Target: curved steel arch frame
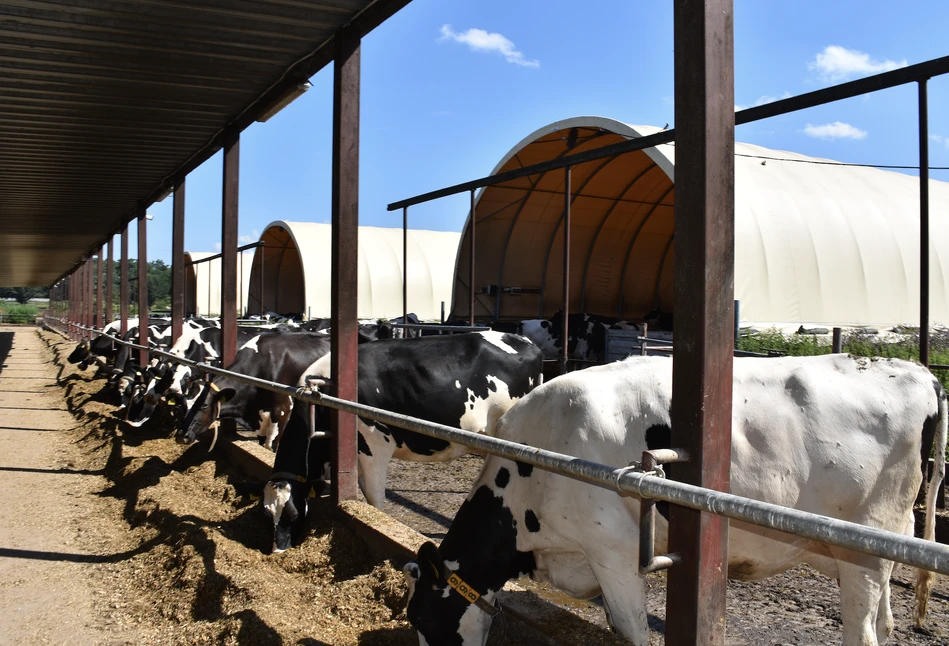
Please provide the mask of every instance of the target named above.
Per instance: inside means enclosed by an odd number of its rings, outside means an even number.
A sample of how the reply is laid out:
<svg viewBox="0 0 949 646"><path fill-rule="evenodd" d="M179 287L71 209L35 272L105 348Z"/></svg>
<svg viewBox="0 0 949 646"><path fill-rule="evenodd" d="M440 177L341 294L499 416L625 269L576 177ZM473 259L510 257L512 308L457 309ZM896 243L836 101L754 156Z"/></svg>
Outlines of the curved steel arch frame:
<svg viewBox="0 0 949 646"><path fill-rule="evenodd" d="M662 201L674 190L675 186L674 181L663 193L640 223L631 240L624 256L624 260L620 276L620 280L618 292L618 297L617 318L623 318L624 297L625 279L629 263L629 259L633 248L644 227L658 207L662 205Z"/></svg>

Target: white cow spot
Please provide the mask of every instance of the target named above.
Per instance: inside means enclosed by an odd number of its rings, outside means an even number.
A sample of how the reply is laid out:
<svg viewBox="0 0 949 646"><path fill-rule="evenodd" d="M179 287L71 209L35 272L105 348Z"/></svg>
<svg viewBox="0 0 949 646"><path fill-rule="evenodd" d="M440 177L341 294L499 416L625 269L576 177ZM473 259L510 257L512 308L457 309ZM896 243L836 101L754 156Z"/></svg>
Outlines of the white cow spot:
<svg viewBox="0 0 949 646"><path fill-rule="evenodd" d="M455 386L457 389L461 389L461 385L459 380L456 380L455 382Z"/></svg>
<svg viewBox="0 0 949 646"><path fill-rule="evenodd" d="M269 481L265 486L263 491L264 507L272 516L275 528L278 524L284 508L290 499L291 488L288 482L282 482L275 484Z"/></svg>
<svg viewBox="0 0 949 646"><path fill-rule="evenodd" d="M532 388L534 385L534 381L532 376L529 376L529 386Z"/></svg>
<svg viewBox="0 0 949 646"><path fill-rule="evenodd" d="M272 445L278 434L279 430L279 425L272 420L272 415L271 411L265 411L261 410L259 413L259 428L256 434L266 439L264 446L269 449L272 449Z"/></svg>
<svg viewBox="0 0 949 646"><path fill-rule="evenodd" d="M381 392L379 388L377 388L375 389L377 394Z"/></svg>
<svg viewBox="0 0 949 646"><path fill-rule="evenodd" d="M247 348L252 350L256 353L259 353L258 342L262 335L257 335L250 340L241 347L241 349Z"/></svg>
<svg viewBox="0 0 949 646"><path fill-rule="evenodd" d="M469 388L467 390L468 398L465 404L465 411L459 421L460 428L473 432L483 433L488 419L492 418L491 411L498 411L505 412L519 399L511 396L508 385L493 375L486 375L486 379L494 388L488 387L487 398L482 398Z"/></svg>
<svg viewBox="0 0 949 646"><path fill-rule="evenodd" d="M498 331L490 330L480 332L481 335L490 343L510 354L517 354L516 350L503 341L503 333Z"/></svg>

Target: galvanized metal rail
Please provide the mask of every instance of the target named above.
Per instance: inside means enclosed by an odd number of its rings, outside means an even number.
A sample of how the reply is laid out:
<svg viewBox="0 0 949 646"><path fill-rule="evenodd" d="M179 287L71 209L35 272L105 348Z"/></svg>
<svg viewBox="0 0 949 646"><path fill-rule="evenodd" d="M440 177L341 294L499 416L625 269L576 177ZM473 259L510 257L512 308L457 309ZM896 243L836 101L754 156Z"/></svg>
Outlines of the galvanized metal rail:
<svg viewBox="0 0 949 646"><path fill-rule="evenodd" d="M677 482L639 471L636 466L614 467L539 448L532 447L439 424L341 399L321 393L244 375L117 339L120 343L214 375L223 376L308 403L327 407L465 446L481 452L523 462L554 473L625 495L664 501L874 556L949 575L949 546L853 523ZM102 335L101 331L65 321L67 325Z"/></svg>

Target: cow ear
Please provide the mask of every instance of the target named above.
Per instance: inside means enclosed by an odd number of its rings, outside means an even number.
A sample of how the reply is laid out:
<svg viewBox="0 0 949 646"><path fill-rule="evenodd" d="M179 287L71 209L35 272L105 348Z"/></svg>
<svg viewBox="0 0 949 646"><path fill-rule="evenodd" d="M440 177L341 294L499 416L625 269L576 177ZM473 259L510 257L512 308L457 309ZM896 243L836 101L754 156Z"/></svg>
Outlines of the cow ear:
<svg viewBox="0 0 949 646"><path fill-rule="evenodd" d="M446 580L444 561L438 551L434 543L428 541L419 548L418 555L418 562L423 572L430 570L438 580Z"/></svg>

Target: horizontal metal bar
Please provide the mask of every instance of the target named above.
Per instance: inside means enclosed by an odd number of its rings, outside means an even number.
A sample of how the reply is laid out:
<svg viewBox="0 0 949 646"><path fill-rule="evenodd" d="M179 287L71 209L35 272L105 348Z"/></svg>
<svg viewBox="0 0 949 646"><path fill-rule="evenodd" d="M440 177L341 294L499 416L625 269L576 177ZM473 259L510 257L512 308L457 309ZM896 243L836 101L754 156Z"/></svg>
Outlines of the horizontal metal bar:
<svg viewBox="0 0 949 646"><path fill-rule="evenodd" d="M195 265L212 261L221 258L223 254L219 253L214 255L204 258L198 260L188 261L183 264L186 266ZM257 241L237 248L238 253L254 248L260 247L264 247L265 243L262 241Z"/></svg>
<svg viewBox="0 0 949 646"><path fill-rule="evenodd" d="M937 543L823 516L635 472L628 467L617 468L559 453L470 432L302 389L259 379L200 363L183 359L162 351L151 351L174 362L292 397L298 400L331 408L465 446L481 452L527 463L545 470L619 493L660 500L851 550L949 575L949 547ZM76 328L101 334L98 330L73 324ZM141 349L132 343L117 339L118 343Z"/></svg>
<svg viewBox="0 0 949 646"><path fill-rule="evenodd" d="M459 326L454 325L432 324L393 323L391 327L401 328L438 330L445 331L464 331L468 332L487 331L493 330L488 326L469 326L465 325Z"/></svg>
<svg viewBox="0 0 949 646"><path fill-rule="evenodd" d="M883 73L743 110L735 113L735 125L741 125L772 117L922 80L949 73L949 56ZM675 128L650 135L602 147L455 185L389 204L387 210L391 211L452 195L469 191L604 158L636 151L675 141Z"/></svg>

